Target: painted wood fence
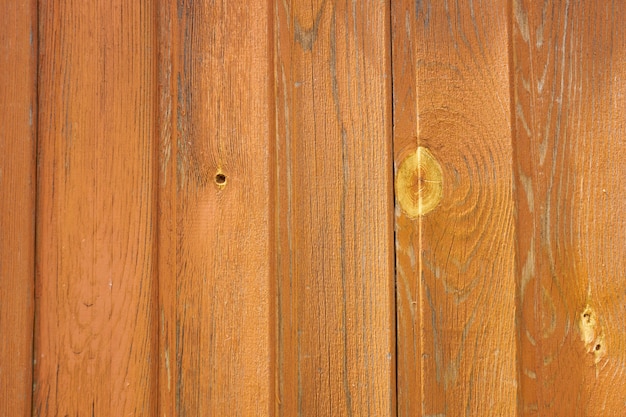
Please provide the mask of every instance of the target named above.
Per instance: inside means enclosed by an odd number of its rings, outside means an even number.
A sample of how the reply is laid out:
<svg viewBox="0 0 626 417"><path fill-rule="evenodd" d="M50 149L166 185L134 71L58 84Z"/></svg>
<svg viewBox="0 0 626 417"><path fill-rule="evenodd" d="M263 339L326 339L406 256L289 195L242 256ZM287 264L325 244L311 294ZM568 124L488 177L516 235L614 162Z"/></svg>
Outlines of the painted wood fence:
<svg viewBox="0 0 626 417"><path fill-rule="evenodd" d="M263 1L153 0L26 0L1 2L0 13L0 416L626 416L626 1L520 0Z"/></svg>

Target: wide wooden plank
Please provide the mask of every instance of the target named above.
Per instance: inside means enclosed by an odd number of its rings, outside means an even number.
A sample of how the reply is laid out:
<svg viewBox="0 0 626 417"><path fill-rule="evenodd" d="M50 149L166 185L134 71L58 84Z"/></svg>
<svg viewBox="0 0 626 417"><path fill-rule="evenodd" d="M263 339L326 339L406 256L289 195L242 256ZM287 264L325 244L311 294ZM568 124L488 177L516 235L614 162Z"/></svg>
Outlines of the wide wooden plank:
<svg viewBox="0 0 626 417"><path fill-rule="evenodd" d="M557 0L542 2L515 0L513 9L515 138L517 158L515 171L519 202L519 282L521 302L520 340L521 354L521 415L574 415L578 416L623 415L626 402L626 219L624 215L626 165L626 96L626 1L574 2Z"/></svg>
<svg viewBox="0 0 626 417"><path fill-rule="evenodd" d="M160 102L159 272L161 335L160 416L271 416L274 408L274 284L273 243L274 119L270 1L252 2L238 0L225 2L199 1L190 2L162 1L159 8Z"/></svg>
<svg viewBox="0 0 626 417"><path fill-rule="evenodd" d="M517 388L515 315L515 243L509 87L509 27L507 2L498 0L475 2L421 1L405 0L392 3L394 114L394 151L396 176L396 249L398 340L398 416L516 416Z"/></svg>
<svg viewBox="0 0 626 417"><path fill-rule="evenodd" d="M155 252L156 155L155 124L156 59L153 50L155 35L155 9L152 1L127 2L119 0L90 2L60 0L40 2L39 125L39 180L38 185L36 318L34 416L139 416L156 414L157 343Z"/></svg>
<svg viewBox="0 0 626 417"><path fill-rule="evenodd" d="M278 345L277 360L278 377L277 414L284 416L395 416L395 364L393 266L393 209L391 132L389 6L387 2L307 1L275 1L276 82L278 187L277 192Z"/></svg>
<svg viewBox="0 0 626 417"><path fill-rule="evenodd" d="M0 122L0 336L2 340L0 344L0 416L31 416L33 320L34 309L35 191L36 103L37 43L36 0L16 2L7 1L0 3Z"/></svg>

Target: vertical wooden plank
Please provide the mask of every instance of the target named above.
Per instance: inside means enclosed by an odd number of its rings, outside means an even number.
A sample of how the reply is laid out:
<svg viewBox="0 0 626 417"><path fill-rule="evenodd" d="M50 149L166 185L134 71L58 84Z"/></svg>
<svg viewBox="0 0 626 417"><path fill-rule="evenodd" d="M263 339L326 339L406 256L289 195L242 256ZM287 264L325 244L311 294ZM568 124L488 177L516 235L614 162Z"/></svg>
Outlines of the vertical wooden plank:
<svg viewBox="0 0 626 417"><path fill-rule="evenodd" d="M277 414L284 416L395 416L393 246L391 120L389 2L301 1L275 1L277 144L278 176L277 200L278 338L278 395Z"/></svg>
<svg viewBox="0 0 626 417"><path fill-rule="evenodd" d="M37 10L35 1L7 2L0 4L0 116L0 333L2 340L0 344L0 416L31 416L33 324L34 304L35 193L36 105L37 45Z"/></svg>
<svg viewBox="0 0 626 417"><path fill-rule="evenodd" d="M160 414L186 416L272 416L274 405L274 378L273 357L274 335L273 193L274 169L274 118L270 2L223 1L168 1L160 5L160 126L160 232L159 245L161 292L161 384Z"/></svg>
<svg viewBox="0 0 626 417"><path fill-rule="evenodd" d="M175 1L159 1L157 8L157 51L158 81L157 94L158 114L157 118L158 140L158 188L157 217L158 238L157 247L158 258L157 262L159 295L158 304L159 336L158 406L158 417L177 417L177 364L176 360L177 334L176 317L177 293L176 288L177 278L176 247L178 239L176 231L177 220L176 216L177 198L176 174L177 170L176 157L175 138L171 136L177 130L177 123L171 118L177 114L172 107L177 93L176 84L172 84L176 77L172 78L172 70L176 60L172 58L173 46L179 41L174 38L173 28L176 23L177 9Z"/></svg>
<svg viewBox="0 0 626 417"><path fill-rule="evenodd" d="M515 0L513 37L515 138L517 156L515 173L519 200L519 269L521 305L521 415L566 415L589 416L623 414L626 404L626 231L626 220L623 215L626 190L623 180L626 176L626 118L623 113L626 108L626 30L624 26L626 3L622 1L590 2L552 1L536 2Z"/></svg>
<svg viewBox="0 0 626 417"><path fill-rule="evenodd" d="M405 0L392 3L394 113L394 151L396 175L396 251L398 334L398 407L400 416L516 416L517 391L515 325L515 243L508 61L508 9L505 1L496 0L471 2Z"/></svg>
<svg viewBox="0 0 626 417"><path fill-rule="evenodd" d="M128 2L115 0L89 3L77 1L40 1L39 130L39 179L38 188L36 317L34 414L38 416L131 416L156 415L156 377L157 353L156 288L154 263L156 193L154 185L156 60L153 52L156 16L152 1Z"/></svg>

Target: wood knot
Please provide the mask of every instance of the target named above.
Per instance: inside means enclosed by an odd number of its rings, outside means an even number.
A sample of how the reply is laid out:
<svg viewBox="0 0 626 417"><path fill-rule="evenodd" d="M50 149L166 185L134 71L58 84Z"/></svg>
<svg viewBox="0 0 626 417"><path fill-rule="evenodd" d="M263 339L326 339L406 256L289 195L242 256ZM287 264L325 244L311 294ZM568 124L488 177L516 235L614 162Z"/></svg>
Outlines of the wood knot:
<svg viewBox="0 0 626 417"><path fill-rule="evenodd" d="M399 205L409 218L416 218L426 214L433 210L440 202L443 195L443 183L442 170L439 163L427 148L419 146L416 151L405 158L400 165L396 179L396 192Z"/></svg>
<svg viewBox="0 0 626 417"><path fill-rule="evenodd" d="M606 353L606 349L603 330L601 325L599 325L595 312L592 307L586 305L586 307L581 314L579 320L579 327L581 339L585 345L587 352L594 355L594 362L597 364Z"/></svg>

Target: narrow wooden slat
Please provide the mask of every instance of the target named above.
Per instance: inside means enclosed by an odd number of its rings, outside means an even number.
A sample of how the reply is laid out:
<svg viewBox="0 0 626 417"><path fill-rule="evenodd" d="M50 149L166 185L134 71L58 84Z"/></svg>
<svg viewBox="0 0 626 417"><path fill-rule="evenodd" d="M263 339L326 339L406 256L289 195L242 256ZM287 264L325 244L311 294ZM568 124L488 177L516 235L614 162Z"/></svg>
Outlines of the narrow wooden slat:
<svg viewBox="0 0 626 417"><path fill-rule="evenodd" d="M270 1L252 2L238 0L225 2L198 1L192 2L162 1L159 7L160 101L160 183L159 256L161 335L160 416L270 416L274 406L273 348L274 344L274 267L272 261L273 243L274 119Z"/></svg>
<svg viewBox="0 0 626 417"><path fill-rule="evenodd" d="M34 306L35 191L36 103L37 46L37 13L36 0L18 2L5 1L0 4L0 120L0 339L0 416L11 416L22 417L31 415L33 322Z"/></svg>
<svg viewBox="0 0 626 417"><path fill-rule="evenodd" d="M153 50L155 35L155 12L152 1L127 2L118 0L92 2L60 1L40 1L39 128L39 179L38 186L36 318L34 416L136 416L156 414L157 329L154 255L156 216L154 124L155 120L156 62Z"/></svg>
<svg viewBox="0 0 626 417"><path fill-rule="evenodd" d="M626 403L626 221L624 216L626 161L626 77L626 5L625 1L587 2L554 1L540 2L514 0L514 66L516 169L516 185L519 197L519 272L521 304L520 342L521 350L521 415L574 415L578 416L623 415Z"/></svg>
<svg viewBox="0 0 626 417"><path fill-rule="evenodd" d="M173 37L173 27L176 23L177 10L175 1L159 1L157 9L157 48L158 76L157 98L158 112L158 191L157 217L158 239L158 258L157 262L159 295L158 304L159 334L158 411L158 417L177 417L176 408L177 383L176 348L177 329L176 318L177 293L176 288L177 277L176 260L176 249L177 241L176 228L177 220L176 216L177 196L176 173L177 169L174 138L171 133L176 131L177 127L174 123L172 106L176 91L175 78L172 78L172 68L175 63L171 56L173 43L178 42Z"/></svg>
<svg viewBox="0 0 626 417"><path fill-rule="evenodd" d="M294 1L275 2L277 145L278 180L277 197L278 341L277 366L278 371L277 414L283 416L395 416L395 364L393 266L393 224L390 77L389 3L374 1Z"/></svg>
<svg viewBox="0 0 626 417"><path fill-rule="evenodd" d="M464 2L404 0L392 3L394 112L394 151L396 175L396 249L398 340L398 416L516 416L517 388L515 313L515 245L511 131L510 123L508 9L505 1Z"/></svg>

